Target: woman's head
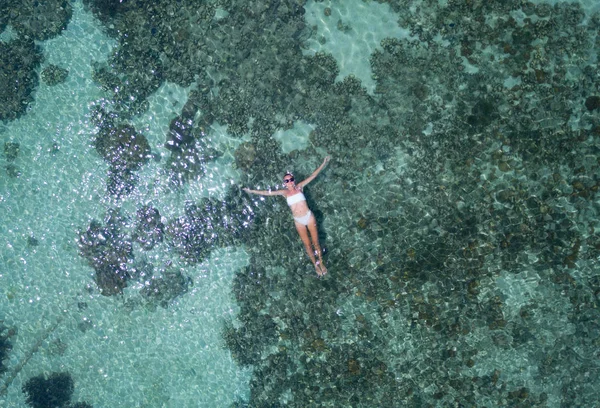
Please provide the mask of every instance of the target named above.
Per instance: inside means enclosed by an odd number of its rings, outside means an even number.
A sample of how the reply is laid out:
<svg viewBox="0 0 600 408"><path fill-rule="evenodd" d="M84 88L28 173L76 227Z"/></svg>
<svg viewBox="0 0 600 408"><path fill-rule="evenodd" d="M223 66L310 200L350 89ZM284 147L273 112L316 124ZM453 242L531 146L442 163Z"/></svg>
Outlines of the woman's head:
<svg viewBox="0 0 600 408"><path fill-rule="evenodd" d="M286 185L291 182L292 184L295 180L293 174L287 171L283 178L283 182L285 186Z"/></svg>

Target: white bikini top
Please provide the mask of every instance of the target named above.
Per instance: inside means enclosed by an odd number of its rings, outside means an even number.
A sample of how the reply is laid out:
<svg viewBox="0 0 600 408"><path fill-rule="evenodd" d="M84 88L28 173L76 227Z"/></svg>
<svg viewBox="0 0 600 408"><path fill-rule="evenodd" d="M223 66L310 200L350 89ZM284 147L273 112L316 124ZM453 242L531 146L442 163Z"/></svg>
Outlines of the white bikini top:
<svg viewBox="0 0 600 408"><path fill-rule="evenodd" d="M288 206L292 206L292 205L297 203L301 201L305 201L306 199L303 193L302 192L286 197Z"/></svg>

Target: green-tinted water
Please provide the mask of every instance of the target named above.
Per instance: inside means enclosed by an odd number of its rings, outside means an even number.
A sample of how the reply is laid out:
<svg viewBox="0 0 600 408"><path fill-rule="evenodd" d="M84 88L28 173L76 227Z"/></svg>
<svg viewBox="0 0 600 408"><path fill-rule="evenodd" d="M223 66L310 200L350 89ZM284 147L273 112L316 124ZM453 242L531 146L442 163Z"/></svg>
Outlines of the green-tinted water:
<svg viewBox="0 0 600 408"><path fill-rule="evenodd" d="M387 1L118 1L3 2L0 11L0 405L11 407L178 407L393 407L458 406L589 407L597 405L600 283L597 262L600 255L599 212L600 82L597 72L600 10L594 2L569 2L393 0ZM299 180L310 175L327 154L333 161L304 191L317 221L329 275L317 280L282 197L249 196L239 188L281 189L281 176L291 170Z"/></svg>

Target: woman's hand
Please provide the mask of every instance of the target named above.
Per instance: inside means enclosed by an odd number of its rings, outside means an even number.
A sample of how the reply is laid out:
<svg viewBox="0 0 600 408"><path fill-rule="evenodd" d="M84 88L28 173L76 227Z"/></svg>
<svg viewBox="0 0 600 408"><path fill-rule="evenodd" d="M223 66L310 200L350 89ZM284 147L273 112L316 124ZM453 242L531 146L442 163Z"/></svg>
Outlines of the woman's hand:
<svg viewBox="0 0 600 408"><path fill-rule="evenodd" d="M329 162L331 158L331 156L327 155L329 156L326 156L324 160L324 164L330 163Z"/></svg>
<svg viewBox="0 0 600 408"><path fill-rule="evenodd" d="M241 189L247 193L250 193L250 189L248 188L243 188Z"/></svg>

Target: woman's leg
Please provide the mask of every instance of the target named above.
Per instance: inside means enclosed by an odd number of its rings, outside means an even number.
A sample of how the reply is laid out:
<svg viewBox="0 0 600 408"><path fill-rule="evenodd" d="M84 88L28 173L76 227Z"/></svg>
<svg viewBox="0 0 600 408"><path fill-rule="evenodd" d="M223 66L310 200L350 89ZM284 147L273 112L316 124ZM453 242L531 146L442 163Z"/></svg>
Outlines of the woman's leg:
<svg viewBox="0 0 600 408"><path fill-rule="evenodd" d="M307 226L310 233L310 237L311 237L314 248L319 260L319 264L321 269L321 275L326 275L327 271L322 258L322 252L319 241L318 234L316 219L312 213Z"/></svg>
<svg viewBox="0 0 600 408"><path fill-rule="evenodd" d="M314 266L315 266L316 271L319 276L323 274L319 266L316 262L312 247L308 234L307 227L299 222L295 221L295 226L305 247L305 250Z"/></svg>

